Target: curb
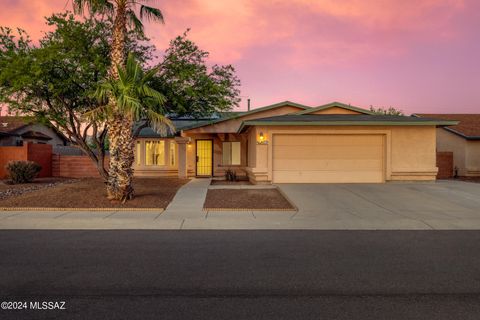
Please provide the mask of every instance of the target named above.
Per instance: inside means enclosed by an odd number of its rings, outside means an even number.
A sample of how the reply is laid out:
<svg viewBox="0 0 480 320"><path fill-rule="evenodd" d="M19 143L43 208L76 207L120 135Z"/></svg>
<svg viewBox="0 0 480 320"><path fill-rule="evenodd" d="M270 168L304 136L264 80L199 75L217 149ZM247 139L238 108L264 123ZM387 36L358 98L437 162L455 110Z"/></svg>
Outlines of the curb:
<svg viewBox="0 0 480 320"><path fill-rule="evenodd" d="M202 211L299 211L295 208L249 208L203 208Z"/></svg>
<svg viewBox="0 0 480 320"><path fill-rule="evenodd" d="M0 211L89 211L93 212L98 211L158 211L163 212L165 208L66 208L44 207L0 207Z"/></svg>

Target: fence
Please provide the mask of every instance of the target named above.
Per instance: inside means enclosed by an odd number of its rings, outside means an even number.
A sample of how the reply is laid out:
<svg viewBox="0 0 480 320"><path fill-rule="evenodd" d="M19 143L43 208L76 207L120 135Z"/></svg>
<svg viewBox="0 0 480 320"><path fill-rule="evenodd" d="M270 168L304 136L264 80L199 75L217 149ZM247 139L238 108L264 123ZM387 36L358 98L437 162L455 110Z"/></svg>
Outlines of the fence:
<svg viewBox="0 0 480 320"><path fill-rule="evenodd" d="M52 158L52 175L55 177L67 177L72 178L95 177L100 177L99 173L94 163L88 156L80 155L64 155L54 154ZM105 157L105 165L107 169L108 167L109 157Z"/></svg>
<svg viewBox="0 0 480 320"><path fill-rule="evenodd" d="M439 170L437 174L437 179L445 179L452 178L453 176L453 152L438 152L437 151L436 164Z"/></svg>
<svg viewBox="0 0 480 320"><path fill-rule="evenodd" d="M36 162L41 165L42 168L39 174L39 177L48 177L52 176L52 146L48 144L35 144L29 143L22 146L0 146L0 179L6 178L7 174L5 167L9 161L32 161Z"/></svg>

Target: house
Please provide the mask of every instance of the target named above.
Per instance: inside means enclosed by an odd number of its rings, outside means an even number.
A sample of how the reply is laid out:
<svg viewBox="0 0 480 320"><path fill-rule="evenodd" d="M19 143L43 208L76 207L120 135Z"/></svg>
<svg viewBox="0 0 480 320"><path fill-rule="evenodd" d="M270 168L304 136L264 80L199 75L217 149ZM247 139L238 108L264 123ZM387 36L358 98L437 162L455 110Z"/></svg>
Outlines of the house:
<svg viewBox="0 0 480 320"><path fill-rule="evenodd" d="M238 175L245 174L252 183L380 183L393 180L435 180L437 172L436 161L436 128L451 125L457 125L456 121L404 116L377 115L367 110L336 102L314 108L287 101L245 112L235 113L214 119L192 120L174 120L177 130L175 136L161 137L149 128L143 129L136 141L135 175L176 175L180 177L195 176L200 177L223 176L226 169L235 170Z"/></svg>
<svg viewBox="0 0 480 320"><path fill-rule="evenodd" d="M18 116L0 116L0 146L20 146L27 143L42 144L50 144L54 146L63 146L67 144L67 140L64 135L52 128L37 122L32 117Z"/></svg>
<svg viewBox="0 0 480 320"><path fill-rule="evenodd" d="M441 127L437 129L437 138L436 143L438 152L453 152L453 165L456 169L457 176L480 176L480 114L417 114L415 116L442 119L452 121L460 121L457 125Z"/></svg>

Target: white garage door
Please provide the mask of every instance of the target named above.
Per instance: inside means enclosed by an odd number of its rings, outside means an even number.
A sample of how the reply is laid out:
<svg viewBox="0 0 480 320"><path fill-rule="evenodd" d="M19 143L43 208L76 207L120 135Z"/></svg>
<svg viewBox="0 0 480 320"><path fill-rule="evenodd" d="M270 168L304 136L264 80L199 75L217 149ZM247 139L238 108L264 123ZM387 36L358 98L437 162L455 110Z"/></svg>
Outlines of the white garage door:
<svg viewBox="0 0 480 320"><path fill-rule="evenodd" d="M384 139L382 135L273 135L273 181L277 183L379 183L384 182Z"/></svg>

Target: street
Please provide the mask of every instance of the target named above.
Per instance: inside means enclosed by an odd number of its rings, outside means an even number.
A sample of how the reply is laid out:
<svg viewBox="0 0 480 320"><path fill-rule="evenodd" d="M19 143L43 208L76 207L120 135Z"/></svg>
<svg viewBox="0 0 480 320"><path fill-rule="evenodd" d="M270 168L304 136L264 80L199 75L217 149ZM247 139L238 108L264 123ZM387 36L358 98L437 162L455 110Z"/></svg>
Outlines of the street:
<svg viewBox="0 0 480 320"><path fill-rule="evenodd" d="M476 231L188 231L107 231L14 230L0 232L0 301L53 302L65 301L66 310L0 310L0 319L321 319L478 319L480 314L480 232Z"/></svg>

